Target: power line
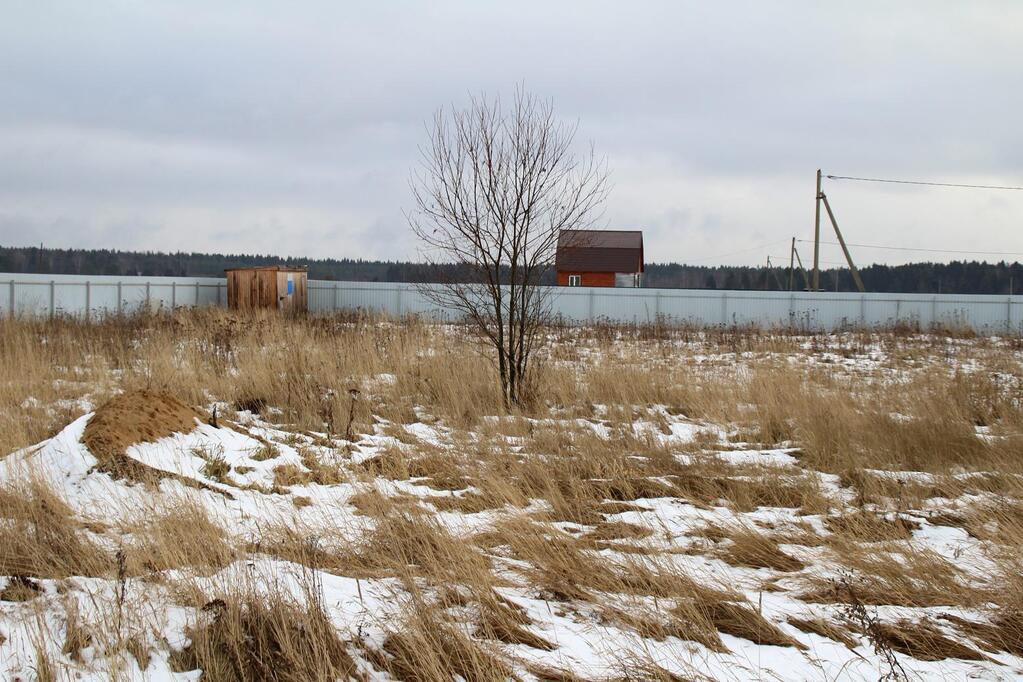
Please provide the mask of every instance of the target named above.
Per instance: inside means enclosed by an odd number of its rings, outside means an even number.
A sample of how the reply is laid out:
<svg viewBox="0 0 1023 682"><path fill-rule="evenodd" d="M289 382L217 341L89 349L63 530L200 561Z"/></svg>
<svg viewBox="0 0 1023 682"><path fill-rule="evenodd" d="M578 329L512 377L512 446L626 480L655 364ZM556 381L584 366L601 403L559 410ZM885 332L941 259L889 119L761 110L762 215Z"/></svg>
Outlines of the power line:
<svg viewBox="0 0 1023 682"><path fill-rule="evenodd" d="M754 247L713 256L696 259L686 259L685 264L707 261L750 252L755 251L761 251L767 247L776 245L782 243L787 243L789 239L783 239Z"/></svg>
<svg viewBox="0 0 1023 682"><path fill-rule="evenodd" d="M772 263L772 267L775 267L787 269L789 267L787 263L788 256L771 255L771 259L777 259L780 261L785 261L785 265L776 264ZM838 262L825 261L821 260L819 264L840 266L847 269L848 269L848 265L846 261Z"/></svg>
<svg viewBox="0 0 1023 682"><path fill-rule="evenodd" d="M926 252L960 254L961 255L992 255L1015 256L1023 256L1023 252L983 251L956 250L925 248L905 247L901 247L885 245L876 245L852 243L847 242L847 246L854 246L860 248L867 248L889 250ZM821 241L820 244L841 245L837 242ZM812 240L797 239L798 243L813 243Z"/></svg>
<svg viewBox="0 0 1023 682"><path fill-rule="evenodd" d="M847 176L827 175L826 178L834 180L846 180L883 183L915 185L981 189L1023 191L1023 187L1019 186L1004 186L982 185L936 182L904 180L872 178L868 178Z"/></svg>

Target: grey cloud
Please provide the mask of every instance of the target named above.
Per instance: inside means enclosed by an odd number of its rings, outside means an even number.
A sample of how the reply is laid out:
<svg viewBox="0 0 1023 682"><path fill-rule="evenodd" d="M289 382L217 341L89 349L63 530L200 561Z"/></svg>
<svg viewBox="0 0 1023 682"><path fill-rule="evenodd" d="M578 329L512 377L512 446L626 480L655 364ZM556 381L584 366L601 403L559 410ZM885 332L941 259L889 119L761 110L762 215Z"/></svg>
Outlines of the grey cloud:
<svg viewBox="0 0 1023 682"><path fill-rule="evenodd" d="M238 250L344 257L413 257L416 251L401 213L408 202L407 177L425 137L423 123L436 108L480 91L509 93L518 82L555 101L561 115L580 124L579 134L609 158L615 184L603 221L646 228L658 259L698 259L809 232L814 168L839 172L1022 184L1023 137L1016 120L1023 107L1023 6L1013 2L807 3L600 2L569 0L560 3L394 2L373 3L169 2L28 3L6 8L0 44L0 242L143 248ZM1023 250L1018 221L1023 199L835 184L829 191L855 241ZM863 259L904 259L901 253L863 253ZM732 262L762 262L763 253L728 258Z"/></svg>

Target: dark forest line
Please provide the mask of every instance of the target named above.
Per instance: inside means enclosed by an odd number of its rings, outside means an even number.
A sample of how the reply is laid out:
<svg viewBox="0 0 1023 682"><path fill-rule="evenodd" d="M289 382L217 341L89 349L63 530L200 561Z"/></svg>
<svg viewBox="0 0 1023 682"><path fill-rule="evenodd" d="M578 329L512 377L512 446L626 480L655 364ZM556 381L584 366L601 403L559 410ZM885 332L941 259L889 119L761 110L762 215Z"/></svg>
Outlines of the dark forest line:
<svg viewBox="0 0 1023 682"><path fill-rule="evenodd" d="M303 259L250 254L231 254L140 252L99 249L66 249L0 246L0 272L140 276L223 276L224 268L255 265L308 266L310 279L394 282L437 281L444 278L461 278L458 266L447 266L440 270L420 263L353 259ZM991 294L1019 293L1023 286L1023 264L1002 262L953 261L949 263L920 262L901 265L871 265L860 270L866 289L873 292ZM646 265L644 286L662 288L762 290L786 290L790 287L788 267L701 266L672 263L651 263ZM828 290L853 291L855 287L848 269L822 270L821 287ZM793 277L796 289L804 289L802 274L797 270Z"/></svg>

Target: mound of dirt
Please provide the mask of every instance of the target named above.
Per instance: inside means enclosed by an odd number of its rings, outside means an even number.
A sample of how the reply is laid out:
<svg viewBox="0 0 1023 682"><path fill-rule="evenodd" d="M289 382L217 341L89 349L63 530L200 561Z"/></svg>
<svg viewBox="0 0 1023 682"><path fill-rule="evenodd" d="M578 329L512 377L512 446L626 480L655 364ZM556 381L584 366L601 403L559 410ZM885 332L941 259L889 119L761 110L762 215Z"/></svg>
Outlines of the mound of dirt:
<svg viewBox="0 0 1023 682"><path fill-rule="evenodd" d="M135 444L153 442L176 433L190 433L196 426L196 420L204 420L206 416L167 393L142 390L123 393L113 398L98 408L85 427L82 441L99 462L98 469L109 472L116 477L135 481L152 483L167 477L177 478L190 485L205 486L185 477L151 468L126 455L127 448Z"/></svg>
<svg viewBox="0 0 1023 682"><path fill-rule="evenodd" d="M196 426L196 419L203 420L204 415L167 393L142 390L120 394L99 407L86 425L82 441L98 459L103 460L124 454L129 446L139 443L153 442L176 433L190 433Z"/></svg>

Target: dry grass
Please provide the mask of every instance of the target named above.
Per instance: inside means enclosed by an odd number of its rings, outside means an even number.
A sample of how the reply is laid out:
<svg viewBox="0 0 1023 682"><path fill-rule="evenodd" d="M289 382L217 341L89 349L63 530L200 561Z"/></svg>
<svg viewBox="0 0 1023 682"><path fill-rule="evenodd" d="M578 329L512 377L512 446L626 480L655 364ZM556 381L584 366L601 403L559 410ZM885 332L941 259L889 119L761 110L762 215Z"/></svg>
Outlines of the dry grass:
<svg viewBox="0 0 1023 682"><path fill-rule="evenodd" d="M413 593L406 604L400 621L404 626L391 630L384 643L385 656L378 659L385 670L399 680L415 681L456 679L455 675L469 682L496 682L510 679L511 671L506 662L497 654L465 633L456 625L451 623L437 607L428 604L421 595Z"/></svg>
<svg viewBox="0 0 1023 682"><path fill-rule="evenodd" d="M818 635L840 643L851 649L857 646L858 642L846 628L822 618L802 618L790 616L786 621L791 625L804 632Z"/></svg>
<svg viewBox="0 0 1023 682"><path fill-rule="evenodd" d="M274 468L274 485L281 487L297 485L304 485L313 481L313 474L307 470L295 464L283 464Z"/></svg>
<svg viewBox="0 0 1023 682"><path fill-rule="evenodd" d="M779 548L777 539L752 527L728 529L727 536L730 542L722 551L722 558L733 565L757 568L768 568L783 572L793 572L803 569L805 564Z"/></svg>
<svg viewBox="0 0 1023 682"><path fill-rule="evenodd" d="M848 580L837 580L831 577L809 576L806 580L810 589L800 597L808 602L827 603L848 603L852 600L865 605L895 605L913 607L952 606L978 606L990 599L991 591L972 583L957 566L930 550L903 545L885 551L847 541L832 543L834 554L851 576Z"/></svg>
<svg viewBox="0 0 1023 682"><path fill-rule="evenodd" d="M0 591L0 601L13 602L22 602L29 601L40 595L42 589L37 581L23 576L16 575L8 578L4 589Z"/></svg>
<svg viewBox="0 0 1023 682"><path fill-rule="evenodd" d="M829 516L826 521L826 527L837 536L861 542L882 542L908 539L912 537L912 532L919 528L919 523L897 516L886 517L875 513L861 511L833 516Z"/></svg>
<svg viewBox="0 0 1023 682"><path fill-rule="evenodd" d="M0 572L7 575L58 578L74 575L99 576L108 573L112 566L111 557L89 536L68 506L42 478L33 477L24 482L0 486L0 544Z"/></svg>
<svg viewBox="0 0 1023 682"><path fill-rule="evenodd" d="M373 575L359 560L357 556L342 538L324 537L313 529L293 523L277 523L261 527L258 538L246 545L246 550L253 554L265 554L310 568L318 569L342 575L365 577Z"/></svg>
<svg viewBox="0 0 1023 682"><path fill-rule="evenodd" d="M0 331L5 376L17 378L0 389L0 413L13 422L30 419L7 435L5 451L36 442L54 419L24 401L31 397L43 405L86 394L95 399L111 391L109 369L123 370L122 388L168 392L189 406L202 404L209 393L228 403L261 411L271 404L280 410L277 420L298 427L343 434L352 403L348 390L368 378L387 372L396 380L355 402L354 433L366 432L375 416L407 423L411 406L423 405L455 426L478 425L482 416L503 414L491 365L464 335L444 334L434 327L409 322L386 326L364 321L284 320L270 316L239 316L210 310L112 319L103 323L5 321ZM871 345L881 345L896 362L906 355L922 366L908 381L883 385L861 380L851 392L847 381L812 367L761 363L747 376L716 370L699 372L676 360L676 344L690 342L698 333L689 330L663 331L655 338L620 329L612 334L574 333L553 348L553 358L587 346L594 351L569 371L554 362L534 374L532 411L542 413L550 406L560 406L585 417L588 403L625 406L660 404L690 416L741 422L765 444L796 438L813 466L841 473L852 453L861 467L934 471L955 464L991 468L1008 457L1004 446L972 437L974 424L1017 433L1023 421L1017 397L985 373L948 373L920 360L946 358L947 348L896 336L851 336L838 351L855 353ZM742 330L724 334L700 333L697 344L706 353L807 354L797 339ZM976 344L978 358L1006 373L1020 373L1018 357ZM735 406L753 399L753 412L739 412Z"/></svg>
<svg viewBox="0 0 1023 682"><path fill-rule="evenodd" d="M169 574L209 575L243 557L267 555L342 576L393 580L402 611L386 624L382 649L332 624L314 583L301 596L244 586L214 594L191 586L191 647L173 656L178 670L204 669L204 679L330 679L352 674L356 657L399 679L505 680L521 667L508 653L518 647L557 654L557 642L498 591L507 588L548 603L552 617L588 619L663 643L674 637L727 656L722 633L770 646L803 647L734 588L696 572L681 559L744 567L772 596L842 606L963 607L979 610L975 620L950 616L938 626L905 619L876 623L868 635L859 625L819 618L788 618L791 626L856 648L863 640L922 660L978 659L983 652L1023 652L1023 607L1018 550L1023 544L1023 373L1019 349L1002 342L862 332L836 337L726 330L607 327L550 330L555 342L542 352L524 405L506 411L489 361L465 330L410 322L382 323L357 319L290 319L199 311L111 320L91 326L69 321L0 323L0 443L6 452L41 441L87 408L78 398L102 406L86 428L86 442L107 471L151 483L152 507L101 528L80 517L43 483L33 480L0 488L0 571L13 576L0 599L34 600L36 578L84 575L162 583ZM124 450L203 421L214 399L221 422L261 443L249 456L274 478L238 493L265 495L276 516L228 533L192 493L171 501L166 495L175 482L134 465ZM919 545L915 517L952 525L987 543L1000 573L986 581ZM204 476L226 483L257 468L230 465L220 452L203 450ZM655 662L623 651L620 661L630 679L674 679ZM105 636L145 666L154 649L138 631ZM730 451L793 447L795 465L730 456ZM540 679L577 679L560 665L527 664ZM695 522L689 534L660 520L677 512L680 518L718 518L720 523ZM68 625L65 657L87 648L85 635ZM270 498L289 486L320 486L314 494ZM296 448L302 463L284 463L277 442ZM696 435L689 441L670 436L680 425ZM120 545L125 565L118 569L113 553Z"/></svg>
<svg viewBox="0 0 1023 682"><path fill-rule="evenodd" d="M812 474L795 474L772 468L724 466L716 462L706 463L696 463L680 469L673 475L667 477L679 491L680 495L695 503L708 506L727 506L739 511L751 511L761 507L782 507L798 509L805 513L824 513L834 504L822 490L818 478Z"/></svg>
<svg viewBox="0 0 1023 682"><path fill-rule="evenodd" d="M156 572L187 567L210 571L222 568L232 561L237 554L223 528L212 520L207 509L192 499L186 498L170 501L164 509L148 510L143 516L125 528L135 540L125 550L130 573Z"/></svg>
<svg viewBox="0 0 1023 682"><path fill-rule="evenodd" d="M347 678L356 672L355 664L324 608L318 586L314 582L305 581L303 594L292 595L271 587L268 594L252 585L245 585L207 601L202 605L200 619L188 629L190 645L172 656L172 668L179 672L201 669L205 680L218 681L275 680L298 682L313 681L325 682Z"/></svg>
<svg viewBox="0 0 1023 682"><path fill-rule="evenodd" d="M712 624L721 632L752 641L757 644L777 646L790 646L802 649L807 648L782 631L749 605L725 601L708 602L704 607Z"/></svg>
<svg viewBox="0 0 1023 682"><path fill-rule="evenodd" d="M997 614L992 622L980 622L944 613L940 618L948 624L953 627L980 648L991 653L1005 652L1018 656L1023 654L1023 617L1018 611Z"/></svg>
<svg viewBox="0 0 1023 682"><path fill-rule="evenodd" d="M908 655L920 660L935 661L951 658L976 661L985 659L985 656L971 647L950 639L933 626L924 622L914 622L901 620L895 623L877 625L877 637L887 646L894 650Z"/></svg>
<svg viewBox="0 0 1023 682"><path fill-rule="evenodd" d="M62 652L76 662L82 663L82 650L93 643L93 638L89 627L81 621L79 614L79 608L76 600L70 599L65 602L65 635Z"/></svg>

